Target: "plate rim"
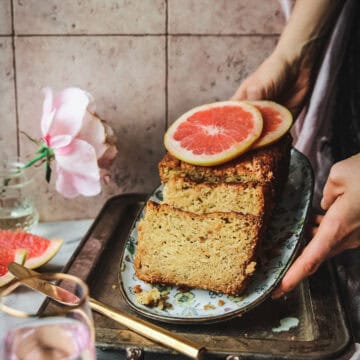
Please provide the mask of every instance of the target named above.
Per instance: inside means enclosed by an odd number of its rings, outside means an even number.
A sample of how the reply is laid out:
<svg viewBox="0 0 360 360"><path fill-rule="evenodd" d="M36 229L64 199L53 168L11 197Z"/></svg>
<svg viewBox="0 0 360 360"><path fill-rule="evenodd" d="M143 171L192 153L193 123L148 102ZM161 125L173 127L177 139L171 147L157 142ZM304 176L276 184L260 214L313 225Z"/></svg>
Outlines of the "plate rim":
<svg viewBox="0 0 360 360"><path fill-rule="evenodd" d="M123 263L124 255L129 236L137 222L139 216L143 210L147 202L158 188L159 188L160 184L149 194L143 206L139 211L135 217L130 228L126 242L124 244L121 254L118 275L118 281L120 285L119 289L121 295L130 308L147 318L171 324L210 324L228 320L249 311L260 304L267 299L269 295L281 281L284 275L290 267L296 257L303 242L304 231L306 226L303 226L300 232L298 240L292 253L287 262L286 266L283 267L273 284L254 301L241 308L226 313L213 316L192 318L171 317L146 311L146 310L136 306L127 296L121 274L121 264ZM298 150L292 147L290 157L294 153L301 158L307 165L309 172L311 185L310 187L309 204L304 217L304 224L307 223L311 210L312 206L314 182L314 173L309 159L302 153Z"/></svg>

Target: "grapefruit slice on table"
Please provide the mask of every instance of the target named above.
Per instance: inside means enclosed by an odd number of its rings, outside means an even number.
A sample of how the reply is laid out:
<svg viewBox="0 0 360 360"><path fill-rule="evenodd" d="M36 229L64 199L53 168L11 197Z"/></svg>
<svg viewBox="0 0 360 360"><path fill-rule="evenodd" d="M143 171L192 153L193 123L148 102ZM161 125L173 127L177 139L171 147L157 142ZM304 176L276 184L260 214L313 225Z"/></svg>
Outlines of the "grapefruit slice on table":
<svg viewBox="0 0 360 360"><path fill-rule="evenodd" d="M37 268L50 260L58 251L63 241L61 240L50 240L33 234L28 232L22 231L0 230L0 248L11 250L23 249L27 251L25 266L31 269ZM0 262L2 265L3 261L0 257Z"/></svg>
<svg viewBox="0 0 360 360"><path fill-rule="evenodd" d="M273 143L279 139L288 131L292 124L293 118L290 112L286 108L281 105L271 101L263 100L261 101L249 101L249 103L253 105L261 112L263 120L263 128L262 133L260 136L252 146L252 148L259 148Z"/></svg>
<svg viewBox="0 0 360 360"><path fill-rule="evenodd" d="M9 249L0 247L0 287L3 286L12 280L14 277L8 270L8 264L12 262L15 262L20 264L24 264L27 252L26 250L22 249Z"/></svg>
<svg viewBox="0 0 360 360"><path fill-rule="evenodd" d="M195 108L185 113L170 126L165 135L164 142L166 149L173 155L179 159L191 164L209 166L220 164L230 160L245 152L259 137L262 131L263 123L262 117L260 111L250 104L246 102L236 101L224 101L215 103L203 105Z"/></svg>

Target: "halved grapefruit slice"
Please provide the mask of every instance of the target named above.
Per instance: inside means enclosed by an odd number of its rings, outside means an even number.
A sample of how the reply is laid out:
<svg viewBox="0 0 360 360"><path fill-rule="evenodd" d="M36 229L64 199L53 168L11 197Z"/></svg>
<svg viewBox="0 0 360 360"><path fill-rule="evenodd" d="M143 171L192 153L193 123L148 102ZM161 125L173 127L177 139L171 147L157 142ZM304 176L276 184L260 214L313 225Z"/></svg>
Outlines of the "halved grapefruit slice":
<svg viewBox="0 0 360 360"><path fill-rule="evenodd" d="M164 143L166 148L171 154L179 159L191 164L206 166L210 166L220 164L230 160L245 152L259 137L262 131L263 123L261 114L255 107L248 103L239 101L224 101L203 105L195 108L185 113L172 124L167 131L164 137Z"/></svg>
<svg viewBox="0 0 360 360"><path fill-rule="evenodd" d="M31 269L38 267L49 261L58 251L63 241L61 240L51 240L26 232L22 231L0 230L0 248L11 249L23 249L27 250L27 255L25 263L25 266Z"/></svg>
<svg viewBox="0 0 360 360"><path fill-rule="evenodd" d="M24 264L27 252L26 250L22 249L9 249L0 247L0 287L5 285L11 281L14 277L8 270L8 264L12 262L15 262L20 264Z"/></svg>
<svg viewBox="0 0 360 360"><path fill-rule="evenodd" d="M293 118L289 110L281 105L271 101L264 100L260 101L249 101L249 103L253 105L261 112L263 120L263 128L261 136L256 141L252 146L252 148L257 148L265 146L271 144L276 141L280 138L288 131L292 124Z"/></svg>

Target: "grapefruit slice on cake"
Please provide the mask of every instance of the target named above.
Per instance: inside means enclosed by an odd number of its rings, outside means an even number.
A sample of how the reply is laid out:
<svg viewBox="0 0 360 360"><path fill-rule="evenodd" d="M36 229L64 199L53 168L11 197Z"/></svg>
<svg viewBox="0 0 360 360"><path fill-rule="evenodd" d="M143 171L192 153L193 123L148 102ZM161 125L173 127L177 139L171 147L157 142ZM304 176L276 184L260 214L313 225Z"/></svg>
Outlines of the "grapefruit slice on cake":
<svg viewBox="0 0 360 360"><path fill-rule="evenodd" d="M281 105L271 101L264 100L260 101L249 101L249 103L253 105L261 112L263 120L263 128L262 133L260 136L252 146L252 148L259 148L273 143L282 137L290 128L293 122L293 118L289 110Z"/></svg>
<svg viewBox="0 0 360 360"><path fill-rule="evenodd" d="M9 249L1 247L0 248L0 287L5 285L13 279L15 277L8 270L8 264L12 262L15 262L20 264L24 264L27 252L26 250L22 249Z"/></svg>
<svg viewBox="0 0 360 360"><path fill-rule="evenodd" d="M0 248L7 250L14 250L22 249L27 252L25 263L24 265L29 268L32 269L39 267L49 261L58 251L63 241L61 240L51 240L23 231L0 230ZM0 253L0 263L3 265L4 261ZM6 267L7 268L7 262Z"/></svg>
<svg viewBox="0 0 360 360"><path fill-rule="evenodd" d="M260 111L254 106L246 102L236 101L224 101L203 105L195 108L185 113L172 124L167 131L164 138L164 143L167 150L174 156L181 160L194 165L210 166L224 163L238 156L248 150L261 134L263 126L263 121Z"/></svg>

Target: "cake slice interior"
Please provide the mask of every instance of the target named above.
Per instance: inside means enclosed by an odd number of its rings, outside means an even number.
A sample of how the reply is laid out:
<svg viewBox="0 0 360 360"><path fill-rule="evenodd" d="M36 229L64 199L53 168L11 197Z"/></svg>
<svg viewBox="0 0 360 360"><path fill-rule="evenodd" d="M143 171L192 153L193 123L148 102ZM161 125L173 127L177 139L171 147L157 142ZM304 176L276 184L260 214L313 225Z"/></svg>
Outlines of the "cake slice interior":
<svg viewBox="0 0 360 360"><path fill-rule="evenodd" d="M138 242L135 260L136 275L140 279L152 283L160 283L201 288L235 295L240 294L255 269L255 259L256 249L262 237L263 227L261 217L230 212L216 212L204 214L196 214L178 209L166 204L159 204L149 201L147 204L145 216L138 228Z"/></svg>

